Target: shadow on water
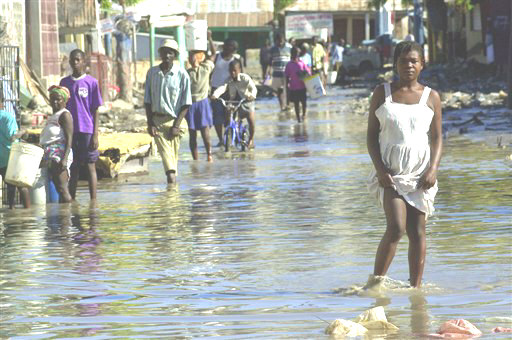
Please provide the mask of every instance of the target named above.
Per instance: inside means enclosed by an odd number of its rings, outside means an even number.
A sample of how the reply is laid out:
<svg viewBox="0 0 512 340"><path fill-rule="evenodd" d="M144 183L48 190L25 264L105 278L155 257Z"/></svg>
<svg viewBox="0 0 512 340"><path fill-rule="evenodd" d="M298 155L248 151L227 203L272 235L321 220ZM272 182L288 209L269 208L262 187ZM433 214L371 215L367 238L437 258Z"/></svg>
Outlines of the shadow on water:
<svg viewBox="0 0 512 340"><path fill-rule="evenodd" d="M258 101L256 147L255 151L226 153L216 148L214 163L191 161L187 143L182 143L178 186L167 189L160 161L156 159L150 164L150 175L100 183L98 204L89 204L86 187L79 188L78 204L49 206L13 211L0 209L0 292L2 336L27 339L87 337L92 338L179 338L216 337L231 339L259 337L324 339L325 322L338 318L351 319L373 306L384 306L389 320L400 328L398 333L378 336L387 339L411 339L436 331L441 322L454 318L467 318L488 335L492 327L510 325L512 271L510 265L512 200L510 168L504 161L506 152L478 145L462 137L447 139L439 179L440 190L436 201L436 214L428 223L428 246L424 289L408 289L407 239L402 240L389 273L389 281L375 294L360 293L372 268L376 249L385 227L383 213L366 192L365 180L372 166L365 145L366 118L351 113L343 103L344 97L356 94L358 90L331 89L329 97L310 103L306 123L297 124L292 113L278 113L277 100Z"/></svg>

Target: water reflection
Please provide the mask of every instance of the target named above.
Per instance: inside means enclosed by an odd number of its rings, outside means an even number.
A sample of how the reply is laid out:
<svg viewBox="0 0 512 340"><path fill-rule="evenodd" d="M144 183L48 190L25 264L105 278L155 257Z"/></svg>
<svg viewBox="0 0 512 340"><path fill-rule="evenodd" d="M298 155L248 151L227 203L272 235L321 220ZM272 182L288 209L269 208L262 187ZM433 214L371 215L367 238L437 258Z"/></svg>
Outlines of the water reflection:
<svg viewBox="0 0 512 340"><path fill-rule="evenodd" d="M98 205L52 205L13 212L0 209L0 291L2 332L6 337L177 338L195 338L217 336L233 339L258 337L324 339L324 324L317 317L330 321L338 318L351 319L372 306L384 306L389 320L400 328L399 334L378 334L371 338L408 339L435 331L440 322L465 316L483 330L502 325L500 317L510 314L511 272L510 268L512 193L506 184L510 177L503 150L488 149L465 139L448 140L445 144L436 214L429 223L427 263L424 288L419 292L405 286L408 275L407 252L398 252L393 264L394 286L378 295L334 293L336 287L363 286L373 266L374 252L385 228L382 211L366 192L365 181L371 165L365 146L365 118L348 113L338 99L345 91L310 104L307 122L297 125L293 114L276 113L276 102L258 101L257 149L250 152L228 152L217 149L214 163L184 159L179 164L179 186L167 189L158 159L150 164L150 175L106 182L100 186ZM80 188L79 201L88 202L87 188ZM185 142L181 153L189 155ZM398 247L408 248L406 239Z"/></svg>

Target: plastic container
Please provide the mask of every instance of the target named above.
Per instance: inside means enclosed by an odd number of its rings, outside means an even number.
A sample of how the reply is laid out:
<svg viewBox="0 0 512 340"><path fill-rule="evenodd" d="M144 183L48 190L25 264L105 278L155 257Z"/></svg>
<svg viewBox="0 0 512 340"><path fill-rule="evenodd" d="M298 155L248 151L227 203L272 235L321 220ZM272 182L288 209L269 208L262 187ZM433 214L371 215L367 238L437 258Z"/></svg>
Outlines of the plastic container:
<svg viewBox="0 0 512 340"><path fill-rule="evenodd" d="M326 95L326 94L321 78L319 74L314 74L314 75L304 78L304 83L305 83L308 94L313 98L317 98Z"/></svg>
<svg viewBox="0 0 512 340"><path fill-rule="evenodd" d="M16 142L12 144L5 178L5 182L20 187L32 187L35 181L39 166L44 153L44 150L40 147L32 144L21 142Z"/></svg>
<svg viewBox="0 0 512 340"><path fill-rule="evenodd" d="M47 194L46 199L47 203L59 203L59 199L60 197L55 185L53 181L49 177L46 183L47 183L47 191L46 189Z"/></svg>
<svg viewBox="0 0 512 340"><path fill-rule="evenodd" d="M336 83L337 75L337 71L329 71L327 75L327 82L330 86L331 85Z"/></svg>
<svg viewBox="0 0 512 340"><path fill-rule="evenodd" d="M188 51L196 50L205 51L207 50L208 43L207 34L207 30L208 28L206 20L194 20L188 22L184 24L185 38L186 47Z"/></svg>
<svg viewBox="0 0 512 340"><path fill-rule="evenodd" d="M39 170L36 175L36 178L33 185L29 190L31 204L42 205L42 204L46 204L46 190L45 186L46 182L46 177L41 168Z"/></svg>

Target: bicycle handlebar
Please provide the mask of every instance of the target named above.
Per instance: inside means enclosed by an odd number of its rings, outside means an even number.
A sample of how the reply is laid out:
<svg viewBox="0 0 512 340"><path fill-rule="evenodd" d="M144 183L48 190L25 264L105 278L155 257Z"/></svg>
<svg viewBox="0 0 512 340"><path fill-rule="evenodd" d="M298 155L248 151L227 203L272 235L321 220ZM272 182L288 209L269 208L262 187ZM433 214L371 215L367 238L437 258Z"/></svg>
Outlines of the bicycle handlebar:
<svg viewBox="0 0 512 340"><path fill-rule="evenodd" d="M220 98L216 99L221 102L225 108L229 108L227 107L231 105L234 109L236 111L241 105L247 101L245 98L239 101L225 101L224 99Z"/></svg>

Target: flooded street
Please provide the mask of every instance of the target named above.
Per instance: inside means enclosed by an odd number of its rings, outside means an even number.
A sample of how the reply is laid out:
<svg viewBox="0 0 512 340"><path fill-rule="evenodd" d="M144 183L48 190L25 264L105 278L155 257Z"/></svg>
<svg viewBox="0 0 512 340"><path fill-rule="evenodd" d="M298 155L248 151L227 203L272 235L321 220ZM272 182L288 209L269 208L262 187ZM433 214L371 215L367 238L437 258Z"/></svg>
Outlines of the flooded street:
<svg viewBox="0 0 512 340"><path fill-rule="evenodd" d="M296 124L294 114L279 114L277 100L257 102L256 150L247 153L215 151L213 164L207 164L203 148L198 162L192 161L188 148L188 137L182 140L178 186L168 191L160 159L152 160L149 175L99 182L98 203L90 206L86 187L79 187L78 204L71 206L53 204L14 211L0 210L0 338L17 339L76 338L102 339L163 338L184 339L216 336L225 339L267 338L272 339L327 339L323 332L328 323L338 318L352 319L370 307L384 306L389 321L401 328L398 333L369 338L390 339L412 339L436 331L442 322L455 318L468 319L484 333L483 338L510 338L505 334L491 335L490 330L496 326L512 327L512 163L504 158L511 153L458 135L445 140L435 214L427 224L427 259L422 290L386 286L378 296L340 294L339 289L364 285L373 269L375 253L385 227L384 212L367 193L366 178L372 166L366 147L366 117L351 113L342 99L361 90L332 89L329 97L309 102L309 115L305 124ZM403 237L388 275L403 284L408 280L407 237Z"/></svg>

